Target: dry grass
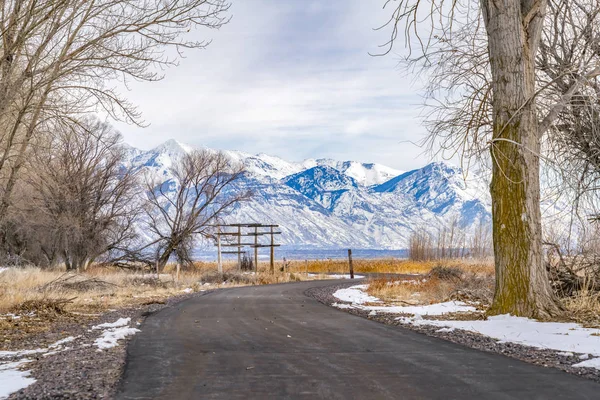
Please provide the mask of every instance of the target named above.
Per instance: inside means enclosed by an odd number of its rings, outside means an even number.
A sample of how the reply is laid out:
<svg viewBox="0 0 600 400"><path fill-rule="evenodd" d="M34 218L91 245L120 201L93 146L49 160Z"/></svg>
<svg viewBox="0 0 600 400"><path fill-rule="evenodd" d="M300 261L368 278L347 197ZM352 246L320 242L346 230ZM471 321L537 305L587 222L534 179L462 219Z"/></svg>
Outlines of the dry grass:
<svg viewBox="0 0 600 400"><path fill-rule="evenodd" d="M65 310L73 312L100 312L108 309L134 305L167 298L187 290L197 291L226 286L253 285L296 281L302 278L296 274L279 272L272 274L263 269L251 274L236 271L233 265L226 267L222 277L217 274L215 266L207 263L201 263L188 270L183 270L177 280L174 268L170 266L161 274L144 274L110 268L92 268L81 274L68 273L58 270L42 270L38 268L9 269L0 274L0 313L17 311L22 304L33 301L39 302L71 299L65 306Z"/></svg>
<svg viewBox="0 0 600 400"><path fill-rule="evenodd" d="M440 263L440 261L415 261L391 258L389 259L361 259L353 261L354 269L355 273L383 273L406 274L427 274L434 267ZM289 263L288 270L293 272L302 273L328 274L333 273L349 273L349 265L347 260L337 260L330 259L326 260L291 261ZM449 266L455 266L466 270L484 273L493 273L493 264L488 261L454 260L444 260L443 264Z"/></svg>
<svg viewBox="0 0 600 400"><path fill-rule="evenodd" d="M367 292L371 295L393 304L406 304L417 305L438 303L450 300L462 300L477 301L484 305L490 301L493 293L493 267L485 263L469 263L453 262L449 264L439 264L430 269L426 275L412 278L378 278L370 280Z"/></svg>
<svg viewBox="0 0 600 400"><path fill-rule="evenodd" d="M588 327L600 328L600 293L592 288L595 286L593 281L586 279L583 284L582 289L576 292L574 295L560 299L566 311L569 318Z"/></svg>
<svg viewBox="0 0 600 400"><path fill-rule="evenodd" d="M354 260L353 263L355 273L388 273L407 274L426 273L436 264L432 262L415 262L406 260L392 259L375 259L371 260ZM345 274L349 273L349 265L347 260L337 260L330 259L326 260L289 261L289 270L298 273L328 274L335 273L339 274L341 273Z"/></svg>
<svg viewBox="0 0 600 400"><path fill-rule="evenodd" d="M192 268L181 272L179 280L176 279L175 268L169 265L163 274L144 274L113 268L92 268L82 274L66 273L60 270L42 270L38 268L29 268L9 269L0 273L0 346L4 343L17 342L26 336L49 329L52 324L58 321L78 323L109 310L155 303L164 303L167 298L191 291L202 291L215 288L287 282L301 280L297 274L279 272L272 274L262 268L256 273L245 273L237 271L233 264L225 266L225 271L222 277L218 274L214 263L198 263Z"/></svg>

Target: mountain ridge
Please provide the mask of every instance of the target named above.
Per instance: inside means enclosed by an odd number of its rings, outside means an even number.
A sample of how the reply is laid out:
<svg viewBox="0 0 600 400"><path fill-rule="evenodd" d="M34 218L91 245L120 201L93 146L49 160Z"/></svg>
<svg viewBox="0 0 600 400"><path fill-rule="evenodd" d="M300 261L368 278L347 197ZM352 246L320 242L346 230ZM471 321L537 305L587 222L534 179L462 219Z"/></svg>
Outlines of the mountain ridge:
<svg viewBox="0 0 600 400"><path fill-rule="evenodd" d="M413 231L423 229L434 234L452 221L458 219L465 233L490 220L489 196L484 179L473 179L467 184L460 168L444 162L430 163L422 168L404 172L380 164L324 159L309 159L298 163L261 153L257 155L226 149L225 154L233 160L242 163L247 171L230 190L250 190L255 194L251 200L236 205L228 217L229 222L252 222L275 223L281 226L281 243L291 248L342 248L347 247L367 249L402 249L407 247L409 237ZM144 169L164 182L173 179L169 169L178 158L193 148L175 140L169 140L148 151L128 147L128 163L136 169Z"/></svg>

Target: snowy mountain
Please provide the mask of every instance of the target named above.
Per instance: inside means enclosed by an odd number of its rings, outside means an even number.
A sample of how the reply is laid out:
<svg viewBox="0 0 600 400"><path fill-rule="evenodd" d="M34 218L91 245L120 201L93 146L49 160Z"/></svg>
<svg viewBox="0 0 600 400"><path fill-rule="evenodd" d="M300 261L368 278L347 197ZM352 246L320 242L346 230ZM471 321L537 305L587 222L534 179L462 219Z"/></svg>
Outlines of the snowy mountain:
<svg viewBox="0 0 600 400"><path fill-rule="evenodd" d="M426 229L433 233L457 217L463 229L470 231L482 221L490 221L490 202L485 180L475 177L465 181L461 169L446 163L432 163L422 168L404 173L379 164L365 164L353 161L340 162L328 159L306 160L298 164L264 154L253 155L236 151L225 151L231 159L244 165L247 171L232 190L249 189L254 193L252 200L238 204L228 218L229 222L251 222L274 223L281 225L281 243L296 248L336 248L395 249L406 248L408 238L415 229ZM174 140L170 140L147 152L128 147L129 164L137 169L143 169L166 182L172 179L169 169L173 163L193 148Z"/></svg>

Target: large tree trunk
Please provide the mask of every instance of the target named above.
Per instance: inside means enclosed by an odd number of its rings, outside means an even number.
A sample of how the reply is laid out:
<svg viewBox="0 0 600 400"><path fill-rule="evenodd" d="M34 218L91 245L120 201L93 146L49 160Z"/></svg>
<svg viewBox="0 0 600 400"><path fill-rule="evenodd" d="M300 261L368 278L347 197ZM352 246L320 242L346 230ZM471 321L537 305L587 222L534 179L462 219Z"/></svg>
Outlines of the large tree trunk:
<svg viewBox="0 0 600 400"><path fill-rule="evenodd" d="M496 282L494 301L489 314L509 314L537 318L545 318L558 314L560 309L551 289L543 261L541 247L542 235L540 205L539 164L540 138L534 98L535 92L535 69L534 60L540 38L540 31L546 4L545 0L481 0L489 41L489 51L493 82L493 114L494 120L492 152L493 172L491 186Z"/></svg>
<svg viewBox="0 0 600 400"><path fill-rule="evenodd" d="M170 247L164 251L162 253L158 258L156 263L157 269L157 273L162 273L164 270L168 262L173 251Z"/></svg>

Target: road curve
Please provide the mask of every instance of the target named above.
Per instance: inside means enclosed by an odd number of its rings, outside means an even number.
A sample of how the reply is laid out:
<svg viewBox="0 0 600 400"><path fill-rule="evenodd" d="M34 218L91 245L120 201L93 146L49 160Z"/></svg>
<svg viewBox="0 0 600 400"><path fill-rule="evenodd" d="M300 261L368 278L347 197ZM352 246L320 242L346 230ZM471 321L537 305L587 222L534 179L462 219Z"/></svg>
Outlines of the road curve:
<svg viewBox="0 0 600 400"><path fill-rule="evenodd" d="M336 281L314 281L298 283L225 289L187 300L148 317L128 347L127 362L117 399L439 399L600 399L600 384L553 369L540 367L495 354L478 351L401 328L388 326L355 316L324 305L304 295L304 291L312 287L333 285Z"/></svg>

